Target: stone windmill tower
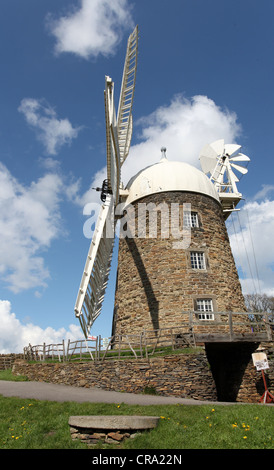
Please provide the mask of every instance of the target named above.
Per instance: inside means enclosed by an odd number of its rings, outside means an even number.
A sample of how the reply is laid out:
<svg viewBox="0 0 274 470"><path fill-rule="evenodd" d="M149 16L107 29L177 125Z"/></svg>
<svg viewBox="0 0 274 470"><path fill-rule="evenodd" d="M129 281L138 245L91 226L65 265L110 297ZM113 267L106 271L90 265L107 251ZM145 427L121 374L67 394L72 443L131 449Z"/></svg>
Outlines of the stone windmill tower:
<svg viewBox="0 0 274 470"><path fill-rule="evenodd" d="M130 213L130 217L124 219L130 227L125 237L120 236L119 245L118 270L113 325L113 334L140 334L144 329L155 330L179 325L188 324L190 311L204 325L215 322L219 312L245 312L245 306L240 284L225 224L225 220L241 199L241 195L229 180L225 180L224 173L228 179L232 173L231 167L233 156L238 160L247 160L248 157L238 154L239 146L226 146L222 140L210 145L211 155L207 162L208 168L214 167L215 174L223 173L217 184L213 178L209 178L205 173L186 163L168 160L163 149L163 156L159 162L141 171L129 181L126 190L125 210ZM205 167L205 154L209 150L205 148L201 155L201 164ZM219 149L213 157L213 147ZM232 152L229 161L228 152Z"/></svg>
<svg viewBox="0 0 274 470"><path fill-rule="evenodd" d="M75 306L75 314L79 319L84 335L88 337L91 327L100 313L108 280L117 220L120 219L121 229L120 236L117 281L113 322L113 334L139 334L145 329L156 330L174 325L188 324L190 312L203 325L213 323L220 312L243 312L245 308L240 284L230 246L225 224L225 220L241 199L236 184L238 179L231 167L243 174L248 170L238 165L239 160L248 162L249 158L239 152L240 147L236 145L227 145L221 140L205 147L200 156L203 172L188 164L167 159L165 148L159 162L141 171L131 179L124 190L120 179L121 168L129 152L132 130L132 106L136 76L138 37L137 26L128 41L118 112L116 117L114 102L114 83L106 76L105 102L107 147L107 177L101 189L102 205L89 251Z"/></svg>

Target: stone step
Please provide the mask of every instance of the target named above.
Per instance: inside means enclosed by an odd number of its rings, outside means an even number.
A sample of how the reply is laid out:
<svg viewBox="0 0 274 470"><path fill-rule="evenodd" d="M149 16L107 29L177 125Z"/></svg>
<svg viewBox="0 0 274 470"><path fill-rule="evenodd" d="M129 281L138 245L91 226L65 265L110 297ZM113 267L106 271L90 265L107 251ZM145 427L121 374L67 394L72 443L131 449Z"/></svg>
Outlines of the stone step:
<svg viewBox="0 0 274 470"><path fill-rule="evenodd" d="M75 440L79 439L89 446L93 446L102 441L109 444L118 444L128 438L133 438L141 432L147 430L155 428L159 422L159 417L151 416L116 416L110 415L89 416L71 416L69 419L71 438Z"/></svg>
<svg viewBox="0 0 274 470"><path fill-rule="evenodd" d="M78 428L82 428L96 430L143 430L155 428L157 425L160 417L150 416L133 416L111 415L105 415L94 416L88 415L86 416L71 416L69 419L69 425Z"/></svg>

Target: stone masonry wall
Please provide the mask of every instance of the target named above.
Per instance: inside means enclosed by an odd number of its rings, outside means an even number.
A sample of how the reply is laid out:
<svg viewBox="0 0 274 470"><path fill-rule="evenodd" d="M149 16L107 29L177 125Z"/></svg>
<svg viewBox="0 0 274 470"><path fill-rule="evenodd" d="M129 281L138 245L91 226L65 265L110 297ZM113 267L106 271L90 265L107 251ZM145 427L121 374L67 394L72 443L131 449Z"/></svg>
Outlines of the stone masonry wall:
<svg viewBox="0 0 274 470"><path fill-rule="evenodd" d="M234 401L246 403L258 403L264 391L264 386L261 372L256 370L250 356L252 349L243 347L246 351L243 355L239 348L238 359L234 353L234 359L230 361L231 353L221 365L223 373L228 373L227 381L223 383L223 390L219 398L214 377L214 363L209 364L207 355L204 351L194 354L182 354L151 358L149 362L133 360L69 363L40 363L30 364L23 360L17 360L13 367L13 373L27 376L29 380L63 384L81 387L99 387L105 390L110 390L133 393L143 393L147 388L154 389L158 395L179 397L213 401ZM265 344L270 368L264 371L270 393L274 393L274 344ZM232 384L234 386L233 397L229 393ZM240 354L246 358L241 362Z"/></svg>
<svg viewBox="0 0 274 470"><path fill-rule="evenodd" d="M15 361L15 360L23 358L23 354L18 354L13 353L9 354L0 354L0 370L2 370L11 369Z"/></svg>
<svg viewBox="0 0 274 470"><path fill-rule="evenodd" d="M158 211L158 238L119 238L119 249L118 268L113 325L113 334L140 334L143 329L158 329L186 323L189 317L182 313L197 310L194 305L197 298L212 298L215 312L242 312L246 311L244 300L220 204L216 200L201 194L185 192L168 192L155 194L141 199L134 204L135 210L135 225L138 226L138 203L154 203L157 207L164 202L171 209L171 204L178 203L182 209L184 203L191 203L191 211L198 213L199 227L191 229L191 243L188 249L174 249L173 241L177 241L171 235L167 238L161 238L161 222L160 211ZM204 251L206 261L206 270L192 269L190 261L190 251ZM201 321L201 325L206 326L211 322ZM144 223L148 224L148 214Z"/></svg>
<svg viewBox="0 0 274 470"><path fill-rule="evenodd" d="M205 353L186 355L173 355L149 359L149 363L135 360L108 361L94 362L90 361L77 363L40 363L30 364L23 360L15 362L12 373L26 375L29 380L40 381L84 387L99 387L105 390L110 390L135 393L143 393L147 387L155 390L158 395L194 398L202 400L216 400L217 396L215 386Z"/></svg>

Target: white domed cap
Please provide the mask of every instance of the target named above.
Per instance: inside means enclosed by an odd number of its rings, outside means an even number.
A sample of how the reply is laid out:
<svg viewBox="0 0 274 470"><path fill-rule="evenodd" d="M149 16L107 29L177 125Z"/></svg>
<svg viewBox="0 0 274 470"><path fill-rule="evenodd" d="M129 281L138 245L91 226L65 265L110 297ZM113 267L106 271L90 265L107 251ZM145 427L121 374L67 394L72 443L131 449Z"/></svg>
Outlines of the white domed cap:
<svg viewBox="0 0 274 470"><path fill-rule="evenodd" d="M177 161L170 161L166 158L162 158L161 161L142 170L133 177L130 180L127 185L129 192L126 202L128 204L136 200L149 195L161 192L174 191L185 191L203 194L211 197L219 201L219 196L213 184L203 172L189 164Z"/></svg>

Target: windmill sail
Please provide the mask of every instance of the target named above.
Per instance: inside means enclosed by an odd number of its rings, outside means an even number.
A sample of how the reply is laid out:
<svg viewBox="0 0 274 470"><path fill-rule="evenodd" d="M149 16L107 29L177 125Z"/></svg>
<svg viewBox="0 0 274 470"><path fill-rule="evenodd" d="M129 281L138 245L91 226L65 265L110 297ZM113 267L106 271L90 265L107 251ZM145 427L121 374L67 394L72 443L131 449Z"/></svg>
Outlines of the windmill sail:
<svg viewBox="0 0 274 470"><path fill-rule="evenodd" d="M78 316L85 337L87 337L93 323L101 312L102 305L108 280L111 264L112 255L114 243L114 236L115 230L113 212L112 198L107 196L106 201L101 208L89 250L74 310L77 318Z"/></svg>
<svg viewBox="0 0 274 470"><path fill-rule="evenodd" d="M128 41L120 96L118 118L116 115L114 101L114 83L110 77L105 76L105 90L104 94L105 102L106 138L107 181L103 182L101 199L104 203L101 207L93 238L91 242L74 310L86 338L89 334L91 327L101 311L109 275L114 244L116 220L114 215L116 206L119 202L120 178L120 168L128 154L130 145L132 130L132 107L136 75L138 38L138 27L136 26Z"/></svg>
<svg viewBox="0 0 274 470"><path fill-rule="evenodd" d="M129 151L132 133L132 109L136 78L138 42L138 27L137 25L129 37L128 42L125 62L123 75L117 121L118 137L121 165L125 160L128 155Z"/></svg>

